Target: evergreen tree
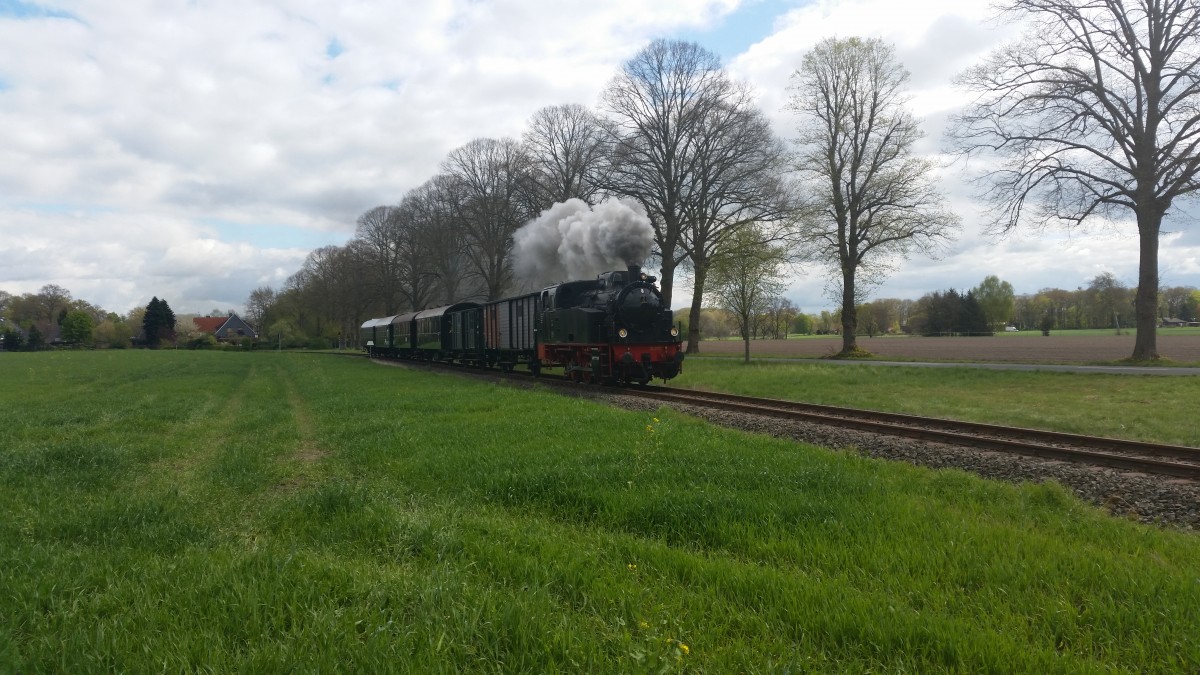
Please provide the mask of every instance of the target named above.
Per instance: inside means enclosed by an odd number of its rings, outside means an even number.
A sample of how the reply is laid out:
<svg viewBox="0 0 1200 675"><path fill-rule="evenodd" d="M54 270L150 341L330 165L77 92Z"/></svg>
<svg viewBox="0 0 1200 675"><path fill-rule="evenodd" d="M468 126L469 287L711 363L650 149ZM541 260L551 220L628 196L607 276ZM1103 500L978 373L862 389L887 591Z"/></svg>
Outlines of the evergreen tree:
<svg viewBox="0 0 1200 675"><path fill-rule="evenodd" d="M965 335L982 335L992 333L987 316L983 307L972 290L961 297L961 303L959 313L957 331Z"/></svg>
<svg viewBox="0 0 1200 675"><path fill-rule="evenodd" d="M41 349L44 345L45 340L43 335L36 325L31 325L28 330L25 350L30 351L36 351Z"/></svg>
<svg viewBox="0 0 1200 675"><path fill-rule="evenodd" d="M18 351L22 349L24 345L24 337L21 331L9 328L4 331L3 336L4 347L6 351Z"/></svg>
<svg viewBox="0 0 1200 675"><path fill-rule="evenodd" d="M155 295L147 306L143 320L143 327L146 343L150 347L155 348L159 346L161 342L174 340L175 315L165 300L159 300Z"/></svg>

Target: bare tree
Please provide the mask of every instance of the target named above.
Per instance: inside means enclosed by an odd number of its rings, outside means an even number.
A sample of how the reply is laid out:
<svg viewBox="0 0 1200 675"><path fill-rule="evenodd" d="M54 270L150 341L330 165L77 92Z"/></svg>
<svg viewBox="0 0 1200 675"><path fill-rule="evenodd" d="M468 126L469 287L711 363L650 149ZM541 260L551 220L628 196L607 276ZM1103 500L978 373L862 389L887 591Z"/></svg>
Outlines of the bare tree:
<svg viewBox="0 0 1200 675"><path fill-rule="evenodd" d="M297 304L295 308L297 326L314 336L332 339L338 337L344 339L355 333L363 321L370 301L361 291L368 277L368 264L361 241L353 240L347 247L328 246L315 249L309 254L300 270L288 279L287 286Z"/></svg>
<svg viewBox="0 0 1200 675"><path fill-rule="evenodd" d="M463 200L461 185L455 178L447 174L439 174L405 196L404 205L406 211L420 233L428 267L434 281L429 298L424 302L412 304L414 310L425 308L425 302L454 302L464 297L461 288L466 278L468 264L463 252L463 234L456 218L457 205Z"/></svg>
<svg viewBox="0 0 1200 675"><path fill-rule="evenodd" d="M690 312L687 353L699 352L699 321L709 264L741 229L753 224L755 233L763 239L763 244L779 240L785 229L780 227L792 211L781 177L785 161L784 145L775 135L767 118L751 104L748 89L734 86L724 101L710 107L696 125L691 146L691 181L683 207L686 225L683 230L683 247L692 269L693 298Z"/></svg>
<svg viewBox="0 0 1200 675"><path fill-rule="evenodd" d="M768 319L768 334L764 336L774 339L787 339L791 327L800 311L790 299L777 295L768 304L766 315Z"/></svg>
<svg viewBox="0 0 1200 675"><path fill-rule="evenodd" d="M364 290L378 305L383 313L392 314L400 301L399 236L397 230L401 223L397 216L398 208L391 206L377 206L364 213L357 219L355 237L360 242L370 270L369 284Z"/></svg>
<svg viewBox="0 0 1200 675"><path fill-rule="evenodd" d="M261 286L251 291L246 304L247 317L254 328L261 334L264 330L267 313L276 300L276 292L268 286Z"/></svg>
<svg viewBox="0 0 1200 675"><path fill-rule="evenodd" d="M900 261L917 251L931 252L952 236L959 218L946 210L932 179L933 162L912 155L913 144L922 136L915 118L907 111L904 89L909 74L895 59L894 48L877 39L825 39L804 57L801 67L794 73L788 107L800 117L797 168L821 215L805 220L801 237L814 256L831 266L840 300L844 356L856 353L857 307L871 285L877 283Z"/></svg>
<svg viewBox="0 0 1200 675"><path fill-rule="evenodd" d="M72 300L71 293L66 289L55 284L48 284L41 287L38 293L32 297L32 307L37 314L32 318L55 322L59 322L68 310Z"/></svg>
<svg viewBox="0 0 1200 675"><path fill-rule="evenodd" d="M689 255L684 246L684 230L687 225L686 206L696 185L692 164L699 125L708 110L741 92L721 68L718 56L691 42L656 40L627 62L603 93L601 106L612 118L612 169L605 188L612 193L637 199L645 208L655 230L655 241L661 264L660 284L664 302L671 306L676 269Z"/></svg>
<svg viewBox="0 0 1200 675"><path fill-rule="evenodd" d="M433 299L437 282L432 245L436 239L430 236L430 229L435 225L425 217L425 209L421 197L410 191L391 215L394 249L396 253L398 288L407 309L415 310L426 307Z"/></svg>
<svg viewBox="0 0 1200 675"><path fill-rule="evenodd" d="M1076 227L1096 216L1113 218L1128 208L1136 218L1140 247L1136 313L1137 334L1132 359L1157 360L1156 327L1159 240L1163 218L1176 200L1196 192L1200 158L1200 5L1193 0L1009 0L1000 4L1008 16L1030 20L1032 26L1022 42L996 51L986 62L963 73L959 82L978 96L972 106L956 120L951 135L964 153L987 152L1000 158L1000 166L986 174L989 198L998 206L994 228L1005 233L1027 220L1042 226L1054 222Z"/></svg>
<svg viewBox="0 0 1200 675"><path fill-rule="evenodd" d="M532 212L538 212L571 198L578 198L593 205L597 202L607 150L606 140L610 134L595 113L579 104L567 104L543 108L533 115L522 139L530 159L529 196L532 201Z"/></svg>
<svg viewBox="0 0 1200 675"><path fill-rule="evenodd" d="M527 183L528 159L521 145L511 139L476 139L450 153L442 168L456 183L455 221L462 234L463 250L489 301L500 298L511 283L510 253L513 243L512 234L532 216L524 206L528 201L521 191Z"/></svg>

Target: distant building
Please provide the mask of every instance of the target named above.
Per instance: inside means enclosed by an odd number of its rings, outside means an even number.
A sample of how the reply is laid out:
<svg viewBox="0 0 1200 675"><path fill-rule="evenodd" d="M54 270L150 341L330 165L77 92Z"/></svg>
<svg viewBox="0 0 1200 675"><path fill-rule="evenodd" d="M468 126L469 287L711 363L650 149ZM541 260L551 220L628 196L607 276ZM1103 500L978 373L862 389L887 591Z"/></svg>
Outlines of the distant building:
<svg viewBox="0 0 1200 675"><path fill-rule="evenodd" d="M257 338L257 334L252 327L235 314L231 314L227 317L197 317L192 320L200 332L213 335L218 340L226 340L244 337Z"/></svg>
<svg viewBox="0 0 1200 675"><path fill-rule="evenodd" d="M1194 321L1188 321L1176 318L1163 318L1161 321L1161 327L1195 327L1200 326L1200 322Z"/></svg>

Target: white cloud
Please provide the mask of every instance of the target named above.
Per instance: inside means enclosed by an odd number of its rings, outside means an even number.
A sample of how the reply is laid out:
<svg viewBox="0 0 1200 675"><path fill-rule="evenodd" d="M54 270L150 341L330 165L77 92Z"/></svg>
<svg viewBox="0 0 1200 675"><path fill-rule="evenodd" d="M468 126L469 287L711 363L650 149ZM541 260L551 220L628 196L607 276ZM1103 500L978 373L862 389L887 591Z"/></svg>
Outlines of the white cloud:
<svg viewBox="0 0 1200 675"><path fill-rule="evenodd" d="M898 3L887 0L818 0L793 10L776 22L777 30L731 61L731 71L754 84L764 111L772 117L777 133L786 138L794 135L794 121L784 109L789 79L809 49L826 37L878 37L896 46L898 60L910 71L910 109L922 119L926 137L915 146L919 153L940 156L944 144L942 136L951 115L965 103L967 97L952 86L952 78L1002 42L1017 37L1020 27L995 22L988 0L929 0L919 3ZM1020 231L1000 240L983 234L988 214L977 189L966 182L969 175L980 167L957 163L940 172L941 185L953 209L963 218L964 228L957 242L937 260L916 256L901 265L871 296L915 298L933 290L974 287L991 273L1011 282L1018 293L1032 293L1045 287L1074 288L1085 285L1098 274L1109 270L1128 285L1137 286L1138 247L1135 224L1126 222L1084 233ZM1159 258L1164 284L1200 285L1194 263L1200 256L1199 228L1189 228L1176 240L1165 239ZM811 269L792 284L789 297L808 311L837 305L825 293L826 279L823 270ZM1195 221L1182 213L1177 222Z"/></svg>
<svg viewBox="0 0 1200 675"><path fill-rule="evenodd" d="M638 0L538 2L519 0L350 0L334 3L315 0L124 0L45 1L63 16L19 18L0 10L0 289L21 294L55 282L83 299L122 313L157 294L181 312L240 307L254 286L282 284L314 246L346 241L359 214L378 204L391 203L433 175L448 151L476 137L519 136L531 114L543 106L573 102L591 105L622 63L653 38L713 27L738 6L738 0ZM883 0L818 0L788 11L728 67L755 85L763 108L786 138L793 124L783 109L789 77L805 50L825 36L876 35L893 42L912 75L913 107L926 121L922 151L937 152L946 117L959 100L948 84L951 76L1008 33L986 22L986 2L938 0L906 4ZM1040 238L1018 246L978 237L977 201L954 169L946 174L947 190L969 224L953 254L935 262L916 260L904 265L878 293L887 295L977 284L985 274L1011 270L1014 285L1085 283L1092 268ZM1199 234L1194 229L1164 244L1163 273L1198 286ZM829 305L819 291L825 281L813 272L799 281L807 310ZM1131 238L1091 244L1127 270Z"/></svg>
<svg viewBox="0 0 1200 675"><path fill-rule="evenodd" d="M289 2L226 0L183 2L82 0L69 6L70 17L0 17L0 194L0 289L25 293L52 282L102 306L124 308L151 295L187 294L177 300L179 311L207 311L212 305L239 306L256 284L282 281L275 269L297 270L305 252L281 243L278 249L226 242L206 236L205 221L277 225L349 237L358 214L380 203L391 203L435 173L446 152L478 136L517 135L537 108L567 102L591 103L618 66L653 36L727 12L730 2L701 5L686 0L530 3L517 1ZM244 289L221 281L231 278L245 279ZM230 296L204 290L221 286Z"/></svg>

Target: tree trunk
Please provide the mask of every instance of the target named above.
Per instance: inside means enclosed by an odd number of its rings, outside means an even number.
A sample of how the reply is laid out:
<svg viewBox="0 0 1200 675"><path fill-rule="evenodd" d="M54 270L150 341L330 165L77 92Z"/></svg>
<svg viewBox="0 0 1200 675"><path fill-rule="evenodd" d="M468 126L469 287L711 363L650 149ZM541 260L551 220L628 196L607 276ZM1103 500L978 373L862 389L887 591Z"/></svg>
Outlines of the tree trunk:
<svg viewBox="0 0 1200 675"><path fill-rule="evenodd" d="M660 270L659 286L663 301L663 307L671 308L672 304L674 274L676 267L675 263L671 259L673 256L673 250L669 253L663 252Z"/></svg>
<svg viewBox="0 0 1200 675"><path fill-rule="evenodd" d="M694 291L689 316L688 341L685 354L696 354L700 352L699 345L701 337L700 333L701 313L703 301L703 290L707 272L707 261L697 260L694 263Z"/></svg>
<svg viewBox="0 0 1200 675"><path fill-rule="evenodd" d="M842 339L843 343L842 354L851 354L857 350L856 334L857 326L857 308L855 302L854 271L853 267L843 269L842 320Z"/></svg>
<svg viewBox="0 0 1200 675"><path fill-rule="evenodd" d="M748 331L744 337L744 363L748 364L750 361L750 337Z"/></svg>
<svg viewBox="0 0 1200 675"><path fill-rule="evenodd" d="M1139 282L1135 302L1136 336L1134 349L1131 359L1140 361L1159 359L1156 343L1158 291L1158 262L1159 236L1162 216L1153 204L1143 207L1148 213L1137 213L1140 241Z"/></svg>

